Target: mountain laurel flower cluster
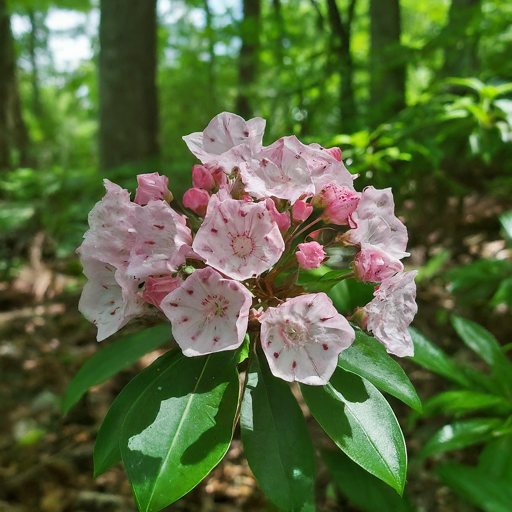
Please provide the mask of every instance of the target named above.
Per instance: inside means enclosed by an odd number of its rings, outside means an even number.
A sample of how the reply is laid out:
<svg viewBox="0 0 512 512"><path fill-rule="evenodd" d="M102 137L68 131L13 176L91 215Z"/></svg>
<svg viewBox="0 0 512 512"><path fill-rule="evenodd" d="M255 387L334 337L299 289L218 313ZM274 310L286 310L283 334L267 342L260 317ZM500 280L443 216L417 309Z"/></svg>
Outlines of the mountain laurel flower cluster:
<svg viewBox="0 0 512 512"><path fill-rule="evenodd" d="M378 190L370 186L359 192L354 187L354 176L344 166L340 148L324 148L317 144L303 144L294 136L284 137L266 147L261 144L266 122L259 117L246 121L234 114L222 113L215 117L203 131L183 137L189 149L201 161L192 170L192 188L184 194L183 207L177 204L168 188L168 177L152 174L140 175L133 202L128 191L105 179L106 195L89 213L89 228L78 251L87 280L78 308L98 329L98 341L105 339L137 317L168 317L174 338L188 358L239 348L249 332L252 348L260 345L272 373L281 379L318 386L327 384L336 368L339 354L353 344L356 332L345 316L338 312L326 292L344 278L375 284L374 300L354 311L348 318L373 335L392 355L411 356L414 348L407 329L416 312L414 272L405 272L402 260L406 256L407 232L403 223L396 217L391 189ZM301 279L307 270L316 269L328 260L330 248L349 247L353 258L335 278L311 285L311 279Z"/></svg>

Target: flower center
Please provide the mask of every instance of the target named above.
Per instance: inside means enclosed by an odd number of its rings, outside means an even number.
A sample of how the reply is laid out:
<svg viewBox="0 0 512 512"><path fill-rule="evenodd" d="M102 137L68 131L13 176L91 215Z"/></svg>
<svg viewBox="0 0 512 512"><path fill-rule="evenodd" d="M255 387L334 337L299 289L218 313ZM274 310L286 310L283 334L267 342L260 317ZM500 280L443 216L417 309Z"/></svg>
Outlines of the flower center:
<svg viewBox="0 0 512 512"><path fill-rule="evenodd" d="M307 341L307 331L303 325L294 322L290 322L286 324L284 331L285 338L293 345L304 346Z"/></svg>
<svg viewBox="0 0 512 512"><path fill-rule="evenodd" d="M229 306L229 301L224 297L220 295L208 295L206 299L203 300L202 304L205 308L205 314L209 322L213 317L225 317Z"/></svg>
<svg viewBox="0 0 512 512"><path fill-rule="evenodd" d="M243 258L249 255L253 250L253 246L254 246L253 242L251 238L245 235L239 235L233 239L231 244L234 254L239 257Z"/></svg>

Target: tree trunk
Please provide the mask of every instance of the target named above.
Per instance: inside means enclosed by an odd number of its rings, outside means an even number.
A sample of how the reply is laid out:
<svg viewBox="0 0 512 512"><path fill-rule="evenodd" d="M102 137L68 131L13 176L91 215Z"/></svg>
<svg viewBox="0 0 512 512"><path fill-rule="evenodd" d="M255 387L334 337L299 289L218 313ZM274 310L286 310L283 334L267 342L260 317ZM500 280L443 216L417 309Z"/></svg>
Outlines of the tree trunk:
<svg viewBox="0 0 512 512"><path fill-rule="evenodd" d="M37 34L37 22L35 14L33 10L29 9L28 12L31 28L29 35L29 57L32 70L32 97L33 111L36 118L40 121L42 116L42 110L41 106L39 82L37 61L36 56L36 49L38 45Z"/></svg>
<svg viewBox="0 0 512 512"><path fill-rule="evenodd" d="M143 164L159 156L158 129L158 113L156 79L156 0L101 0L99 76L100 119L99 137L100 169L107 170L133 163Z"/></svg>
<svg viewBox="0 0 512 512"><path fill-rule="evenodd" d="M8 119L9 95L9 85L11 80L12 70L12 45L10 21L10 17L6 5L5 0L0 0L0 170L5 170L11 167Z"/></svg>
<svg viewBox="0 0 512 512"><path fill-rule="evenodd" d="M253 109L251 105L251 98L253 94L257 71L258 63L259 38L260 24L261 0L244 0L243 4L244 18L241 27L242 45L239 58L239 86L236 104L236 113L246 119L253 117Z"/></svg>
<svg viewBox="0 0 512 512"><path fill-rule="evenodd" d="M340 101L341 119L340 130L347 132L353 132L356 124L357 114L353 82L354 68L351 52L351 28L357 0L350 0L347 13L346 21L344 21L339 10L336 0L327 0L329 21L333 37L333 44L334 50L337 56L340 68Z"/></svg>
<svg viewBox="0 0 512 512"><path fill-rule="evenodd" d="M377 125L387 120L405 107L405 96L406 62L400 45L401 25L399 0L370 0L370 32L371 36L370 59L370 120L372 124Z"/></svg>
<svg viewBox="0 0 512 512"><path fill-rule="evenodd" d="M479 34L477 30L469 31L468 30L474 22L478 21L477 16L480 12L481 0L452 0L449 12L449 20L447 25L441 35L443 46L445 49L445 60L440 72L441 77L465 77L474 76L478 69L478 48Z"/></svg>

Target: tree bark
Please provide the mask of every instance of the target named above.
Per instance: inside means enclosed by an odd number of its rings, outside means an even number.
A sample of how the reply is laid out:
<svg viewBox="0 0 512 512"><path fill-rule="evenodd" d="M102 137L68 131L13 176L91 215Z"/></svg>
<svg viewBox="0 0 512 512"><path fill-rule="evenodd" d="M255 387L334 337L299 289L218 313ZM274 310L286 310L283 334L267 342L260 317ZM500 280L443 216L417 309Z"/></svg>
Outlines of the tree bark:
<svg viewBox="0 0 512 512"><path fill-rule="evenodd" d="M444 63L440 71L441 77L465 77L474 76L479 68L478 63L478 51L479 34L477 29L468 34L468 30L480 12L481 4L481 0L452 0L449 12L449 20L447 25L440 36L441 41L444 49L445 57Z"/></svg>
<svg viewBox="0 0 512 512"><path fill-rule="evenodd" d="M100 119L99 138L100 168L104 170L113 169L122 165L148 162L159 157L158 126L158 112L156 78L157 61L156 56L156 0L101 0L99 77Z"/></svg>
<svg viewBox="0 0 512 512"><path fill-rule="evenodd" d="M236 112L245 119L250 119L253 115L253 109L251 104L257 72L258 64L259 39L261 7L261 0L244 0L243 4L244 18L241 27L242 45L239 57L239 86L236 104Z"/></svg>
<svg viewBox="0 0 512 512"><path fill-rule="evenodd" d="M401 21L399 0L370 0L370 32L371 36L370 57L370 120L372 124L377 125L387 120L405 107L406 62L400 45Z"/></svg>
<svg viewBox="0 0 512 512"><path fill-rule="evenodd" d="M327 0L329 21L333 37L333 49L337 56L340 68L340 102L341 118L340 129L344 131L352 132L356 123L357 113L353 83L354 67L351 51L351 29L357 0L350 0L347 12L346 21L343 20L342 16L337 4L336 0Z"/></svg>
<svg viewBox="0 0 512 512"><path fill-rule="evenodd" d="M12 73L12 45L10 21L10 17L6 5L5 0L0 0L0 170L5 170L11 167L8 119L9 95L9 85Z"/></svg>
<svg viewBox="0 0 512 512"><path fill-rule="evenodd" d="M28 12L31 28L29 36L29 57L32 70L32 97L33 111L37 119L40 120L42 116L42 110L40 96L38 69L36 55L36 49L38 45L37 32L37 20L33 10L29 9Z"/></svg>

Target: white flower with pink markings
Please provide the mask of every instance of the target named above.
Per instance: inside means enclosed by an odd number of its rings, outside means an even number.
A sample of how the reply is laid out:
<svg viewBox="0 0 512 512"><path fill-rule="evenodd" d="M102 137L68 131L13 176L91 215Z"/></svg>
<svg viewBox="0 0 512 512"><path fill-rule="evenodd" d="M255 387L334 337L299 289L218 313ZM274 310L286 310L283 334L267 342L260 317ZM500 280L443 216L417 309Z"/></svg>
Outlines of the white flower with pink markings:
<svg viewBox="0 0 512 512"><path fill-rule="evenodd" d="M386 348L387 352L402 357L414 355L414 346L410 335L407 329L417 312L416 295L416 286L414 280L418 271L400 272L384 281L375 291L373 300L363 308L367 315L366 324L368 329Z"/></svg>
<svg viewBox="0 0 512 512"><path fill-rule="evenodd" d="M238 282L224 278L217 272L210 268L198 269L178 288L165 297L159 306L172 323L173 336L186 356L197 356L225 350L234 350L240 346L246 333L249 313L252 302L252 296L245 286Z"/></svg>
<svg viewBox="0 0 512 512"><path fill-rule="evenodd" d="M265 271L270 269L280 258L284 250L284 242L276 222L272 220L271 215L268 211L265 202L252 203L241 200L227 199L221 202L215 194L210 201L204 222L198 230L192 246L194 251L202 257L207 264L228 276L234 279L243 280L258 276Z"/></svg>
<svg viewBox="0 0 512 512"><path fill-rule="evenodd" d="M261 344L272 372L276 376L290 382L296 381L312 385L326 385L336 368L339 353L349 347L355 339L355 332L346 319L338 313L331 300L325 293L303 295L290 299L276 308L269 308L258 319L261 324Z"/></svg>

